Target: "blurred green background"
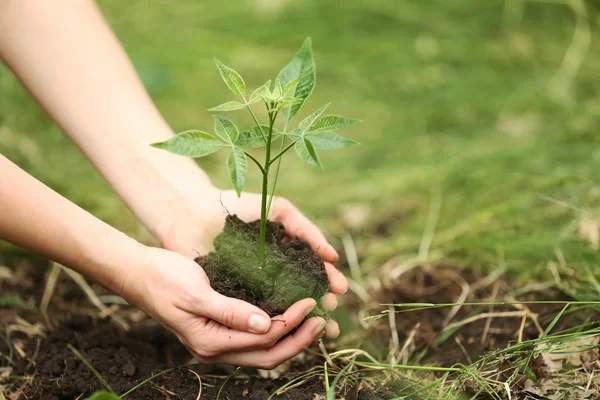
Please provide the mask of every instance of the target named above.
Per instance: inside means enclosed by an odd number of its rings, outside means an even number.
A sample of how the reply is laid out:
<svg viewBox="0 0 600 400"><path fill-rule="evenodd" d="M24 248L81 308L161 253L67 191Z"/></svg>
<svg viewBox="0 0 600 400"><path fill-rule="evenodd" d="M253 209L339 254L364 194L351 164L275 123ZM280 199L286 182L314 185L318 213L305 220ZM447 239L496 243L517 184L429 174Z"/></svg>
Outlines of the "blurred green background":
<svg viewBox="0 0 600 400"><path fill-rule="evenodd" d="M515 271L545 270L546 262L561 253L567 263L593 265L599 258L594 248L600 192L595 178L600 165L600 138L595 128L600 120L598 32L600 1L453 0L320 0L304 1L278 0L215 1L171 0L99 0L100 7L135 64L151 96L175 131L213 126L207 108L231 99L211 60L215 56L241 73L251 89L272 78L291 58L306 36L312 36L317 68L317 87L300 116L331 100L330 112L364 120L363 124L347 129L343 134L361 142L363 146L322 154L325 172L306 166L292 154L284 161L279 193L293 201L322 227L337 245L343 232L350 229L365 268L376 268L391 256L412 257L420 251L422 257L487 269L505 265ZM62 194L114 226L147 241L147 234L100 177L30 98L7 69L0 70L0 147L2 153ZM223 155L213 155L200 163L220 186L229 188ZM259 190L257 172L251 169L247 190ZM241 112L233 115L237 122L250 122Z"/></svg>

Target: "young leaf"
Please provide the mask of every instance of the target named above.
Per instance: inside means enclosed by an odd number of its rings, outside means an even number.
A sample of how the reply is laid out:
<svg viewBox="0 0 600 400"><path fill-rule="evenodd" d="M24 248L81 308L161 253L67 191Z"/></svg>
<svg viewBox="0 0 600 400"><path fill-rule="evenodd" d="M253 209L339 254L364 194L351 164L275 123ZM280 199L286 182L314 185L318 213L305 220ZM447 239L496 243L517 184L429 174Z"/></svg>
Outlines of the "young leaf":
<svg viewBox="0 0 600 400"><path fill-rule="evenodd" d="M225 118L218 115L213 115L214 121L214 125L215 133L222 139L226 142L232 144L236 142L239 135L239 131L235 124L231 121Z"/></svg>
<svg viewBox="0 0 600 400"><path fill-rule="evenodd" d="M283 110L285 120L288 121L292 119L312 92L315 85L315 65L312 50L312 43L310 38L306 38L303 44L290 63L281 70L278 77L284 86L295 79L300 79L294 90L289 94L302 100L295 104Z"/></svg>
<svg viewBox="0 0 600 400"><path fill-rule="evenodd" d="M245 99L245 83L241 76L233 69L228 67L215 58L214 57L214 61L219 71L222 78L228 87L234 94L239 95L243 99Z"/></svg>
<svg viewBox="0 0 600 400"><path fill-rule="evenodd" d="M317 153L312 143L305 138L301 138L295 142L295 149L300 158L312 165L315 165L323 168Z"/></svg>
<svg viewBox="0 0 600 400"><path fill-rule="evenodd" d="M308 131L310 133L316 133L329 131L339 129L346 127L350 125L357 124L361 122L360 120L346 118L341 116L335 115L326 115L319 118L311 127Z"/></svg>
<svg viewBox="0 0 600 400"><path fill-rule="evenodd" d="M184 156L195 158L202 157L217 151L222 148L227 146L226 144L218 140L212 135L206 132L195 130L190 130L179 133L166 141L151 144L153 147L166 150L172 153Z"/></svg>
<svg viewBox="0 0 600 400"><path fill-rule="evenodd" d="M292 97L293 92L296 88L298 84L301 77L300 76L288 82L285 86L283 95L285 96L283 97Z"/></svg>
<svg viewBox="0 0 600 400"><path fill-rule="evenodd" d="M271 95L270 89L269 89L271 85L271 80L268 81L268 82L253 91L250 97L250 101L249 102L250 104L255 103L259 101L263 98L268 97Z"/></svg>
<svg viewBox="0 0 600 400"><path fill-rule="evenodd" d="M87 400L119 400L119 397L115 394L104 391L98 391L100 392L96 392L86 399Z"/></svg>
<svg viewBox="0 0 600 400"><path fill-rule="evenodd" d="M232 151L228 156L227 163L230 175L231 180L239 198L245 182L245 178L247 169L247 162L245 153L240 148L234 147Z"/></svg>
<svg viewBox="0 0 600 400"><path fill-rule="evenodd" d="M278 76L275 81L273 90L272 91L272 96L270 96L274 99L278 99L281 97L282 93L282 85L280 80Z"/></svg>
<svg viewBox="0 0 600 400"><path fill-rule="evenodd" d="M327 104L321 107L313 113L301 121L299 125L300 131L302 136L306 133L323 113L330 103Z"/></svg>
<svg viewBox="0 0 600 400"><path fill-rule="evenodd" d="M240 132L239 136L237 141L235 142L236 146L245 147L260 147L265 146L265 142L258 126L256 125L251 128L245 131ZM273 141L280 137L281 133L275 130L274 130L272 134L272 141ZM266 125L261 125L264 133L265 137L268 135L268 131L269 127Z"/></svg>
<svg viewBox="0 0 600 400"><path fill-rule="evenodd" d="M358 145L361 144L355 141L341 136L332 131L328 131L312 135L308 135L304 138L311 142L316 149L336 149Z"/></svg>
<svg viewBox="0 0 600 400"><path fill-rule="evenodd" d="M241 109L246 107L246 104L236 101L231 101L224 103L209 109L207 110L210 111L229 111Z"/></svg>

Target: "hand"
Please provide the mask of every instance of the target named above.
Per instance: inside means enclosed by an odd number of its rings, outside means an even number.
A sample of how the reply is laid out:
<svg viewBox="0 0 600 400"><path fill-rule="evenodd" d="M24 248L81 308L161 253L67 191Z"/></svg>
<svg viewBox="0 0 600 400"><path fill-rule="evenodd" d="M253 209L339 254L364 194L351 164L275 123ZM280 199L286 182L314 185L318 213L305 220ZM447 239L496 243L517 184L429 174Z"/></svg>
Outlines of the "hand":
<svg viewBox="0 0 600 400"><path fill-rule="evenodd" d="M227 213L236 214L244 221L249 222L260 218L261 198L260 194L244 193L239 198L233 190L224 191L208 186L198 186L197 192L188 193L187 204L179 206L178 210L186 210L171 220L171 224L160 238L164 248L178 252L192 258L197 256L197 252L201 254L207 254L212 248L213 240L223 227ZM346 278L331 263L338 261L338 255L319 229L294 206L287 200L277 196L273 201L269 216L270 220L280 222L284 225L287 233L291 237L298 237L308 243L315 252L323 258L329 282L330 293L322 297L321 304L325 310L333 310L337 305L335 294L342 294L347 290L348 284ZM335 321L328 321L326 337L337 337L340 329Z"/></svg>
<svg viewBox="0 0 600 400"><path fill-rule="evenodd" d="M301 352L325 332L326 321L319 317L310 318L295 332L284 339L279 340L302 322L305 317L317 305L313 299L304 299L294 304L282 315L271 320L264 311L243 301L226 297L213 290L204 271L193 261L175 252L144 246L144 260L138 268L132 267L122 285L122 296L131 303L135 304L176 335L179 339L198 360L205 363L222 363L266 369L272 369Z"/></svg>

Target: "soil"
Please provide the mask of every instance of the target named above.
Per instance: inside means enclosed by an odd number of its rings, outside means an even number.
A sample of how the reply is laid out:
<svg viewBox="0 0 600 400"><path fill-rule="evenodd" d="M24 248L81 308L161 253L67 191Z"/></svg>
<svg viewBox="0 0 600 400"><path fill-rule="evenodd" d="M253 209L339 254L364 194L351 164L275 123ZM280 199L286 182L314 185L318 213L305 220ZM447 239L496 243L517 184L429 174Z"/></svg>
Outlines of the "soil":
<svg viewBox="0 0 600 400"><path fill-rule="evenodd" d="M322 259L313 252L307 243L297 238L286 238L284 226L280 223L268 221L266 235L267 248L265 267L260 265L258 254L260 221L245 223L233 214L227 217L224 231L215 238L215 250L206 256L199 257L195 260L205 271L213 287L218 292L226 296L243 300L259 307L271 316L282 315L294 302L310 297L318 300L326 293L328 286L327 274Z"/></svg>
<svg viewBox="0 0 600 400"><path fill-rule="evenodd" d="M8 327L25 319L43 333L28 333L13 331L9 339L15 348L14 363L8 370L11 375L33 377L29 382L0 379L8 399L27 400L31 399L64 400L83 399L103 387L87 366L80 361L66 345L70 344L81 352L120 395L156 373L190 361L189 354L173 335L129 306L121 306L115 311L133 327L128 333L111 320L98 318L98 311L89 306L89 302L63 273L50 304L49 317L56 329L49 329L35 309L13 309L0 306L0 352L8 355L10 350L3 340ZM487 285L483 276L445 266L413 268L391 281L383 270L377 287L367 289L372 298L372 305L361 304L360 299L348 292L342 299L346 317L355 319L344 326L345 336L325 344L329 351L361 347L382 361L388 357L391 336L390 321L387 316L371 324L368 329L358 328L357 315L377 315L381 310L380 303L451 303L457 301L468 285L469 292L466 300L471 302L509 299L514 284L500 279ZM401 347L410 342L400 362L447 366L475 361L485 352L503 348L516 341L521 319L516 317L494 317L490 321L486 318L462 325L444 340L440 335L447 325L451 308L431 308L418 311L396 313L393 319ZM144 385L126 397L131 400L142 399L176 400L197 398L199 387L198 378L190 370L199 374L202 382L202 399L216 399L220 389L221 399L234 400L240 399L265 400L277 389L313 367L322 366L325 360L318 348L312 348L287 364L277 378L270 379L253 369L236 370L231 366L197 364L172 370ZM0 280L0 295L8 290L19 294L26 303L37 306L44 290L44 263L0 260L0 264L8 265L13 277L8 280ZM336 397L348 400L384 400L396 397L404 392L400 386L382 386L364 381L350 382L340 389ZM300 400L323 399L325 394L324 376L320 375L273 399ZM531 312L537 314L541 325L546 327L561 305L539 305L530 307ZM490 311L490 307L476 307L465 305L458 310L449 323L455 322ZM555 329L560 329L573 324L572 318L588 318L599 321L598 315L586 316L579 312L562 317ZM302 253L308 250L294 241L279 239L282 252L293 250ZM542 295L519 296L520 300L550 299L563 299L559 293L545 291ZM527 320L522 332L523 339L536 337L539 333L531 320ZM535 359L531 369L539 378L544 372L544 367ZM495 312L516 311L515 306L494 307ZM0 375L9 366L0 356ZM277 243L280 234L270 233L270 241ZM524 398L515 386L512 398ZM231 283L228 290L241 290ZM272 224L270 232L282 228Z"/></svg>
<svg viewBox="0 0 600 400"><path fill-rule="evenodd" d="M75 315L69 317L40 344L34 363L26 358L20 359L15 365L14 375L33 375L33 381L21 388L23 393L17 399L71 400L82 399L104 388L88 367L81 362L66 345L70 344L78 349L106 380L117 394L121 394L152 375L176 365L184 365L189 359L187 352L172 335L160 327L139 329L126 333L106 319L98 320L85 316ZM197 398L199 387L198 379L190 370L200 374L202 381L202 399L215 399L222 386L221 399L235 399L266 400L273 392L286 383L289 379L262 379L248 375L243 371L238 372L226 366L214 366L197 364L189 367L181 367L160 376L128 395L126 399L135 400L161 399L168 400L192 400ZM291 388L282 398L293 400L314 400L317 394L324 394L324 385L321 379L311 379L298 388ZM366 387L354 392L353 400L369 400L382 399L372 387ZM322 363L321 359L307 357L291 364L289 373L304 371L308 365ZM30 357L36 350L37 345L32 339L24 349ZM232 377L225 383L227 376Z"/></svg>

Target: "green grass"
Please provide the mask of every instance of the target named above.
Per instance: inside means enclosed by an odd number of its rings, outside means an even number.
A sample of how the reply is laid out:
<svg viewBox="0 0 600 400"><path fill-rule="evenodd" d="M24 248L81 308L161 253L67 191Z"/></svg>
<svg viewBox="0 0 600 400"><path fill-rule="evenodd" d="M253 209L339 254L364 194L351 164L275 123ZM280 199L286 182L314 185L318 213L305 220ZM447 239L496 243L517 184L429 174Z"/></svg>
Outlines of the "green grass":
<svg viewBox="0 0 600 400"><path fill-rule="evenodd" d="M596 209L600 195L593 178L600 164L595 128L600 118L595 69L600 61L596 42L583 50L584 61L577 75L564 77L560 64L573 39L575 22L571 8L550 2L510 1L524 8L521 22L504 13L505 1L472 2L464 0L449 2L335 1L271 2L276 9L267 13L258 1L236 2L221 10L218 2L180 1L176 7L162 1L124 3L104 0L99 4L134 62L161 111L175 130L211 126L210 113L204 110L228 98L210 58L217 55L245 75L251 88L278 73L271 65L283 65L306 35L313 36L319 84L303 115L331 97L333 110L364 119L364 124L349 129L347 135L364 143L360 148L324 154L325 173L304 167L299 160L289 159L284 162L280 190L331 234L339 234L339 205L359 202L373 207L373 220L402 215L389 221L391 234L387 238L356 237L362 255L373 268L390 255L415 252L421 240L432 191L440 193L441 206L431 249L438 250L461 265L495 266L500 248L509 267L532 267L554 257L554 249L560 246L568 262L595 262L598 256L569 228L583 213L544 200L544 195L581 208ZM0 79L0 143L3 153L55 189L103 219L133 235L140 235L140 226L70 142L62 136L5 69ZM218 185L229 187L220 155L201 161ZM597 35L597 9L590 3L587 10L592 37ZM259 175L251 173L248 188L259 189ZM556 93L561 87L569 87L560 97Z"/></svg>
<svg viewBox="0 0 600 400"><path fill-rule="evenodd" d="M230 99L211 61L214 55L241 73L250 87L256 87L279 72L273 66L283 65L307 35L314 40L318 87L300 116L332 99L331 111L362 119L365 123L348 129L345 135L362 143L361 147L323 154L326 172L310 169L291 156L284 161L278 192L290 199L321 225L334 240L345 231L340 219L341 204L365 204L372 210L370 224L353 233L364 272L374 271L388 258L399 255L407 259L418 254L424 235L432 241L428 252L458 267L476 268L485 274L503 267L524 282L553 280L547 267L551 260L576 279L564 283L563 290L579 300L598 300L599 253L577 234L581 219L599 219L600 191L596 178L600 165L600 105L597 72L600 65L599 7L595 1L507 0L400 1L370 0L257 1L229 2L180 0L176 2L99 0L101 7L133 61L160 110L175 130L212 126L207 108ZM143 237L140 226L87 162L50 122L6 70L0 70L0 150L44 182L104 220L134 236ZM201 161L218 185L229 187L221 155ZM259 174L250 172L247 189L259 190ZM388 226L386 235L372 234L382 221Z"/></svg>

